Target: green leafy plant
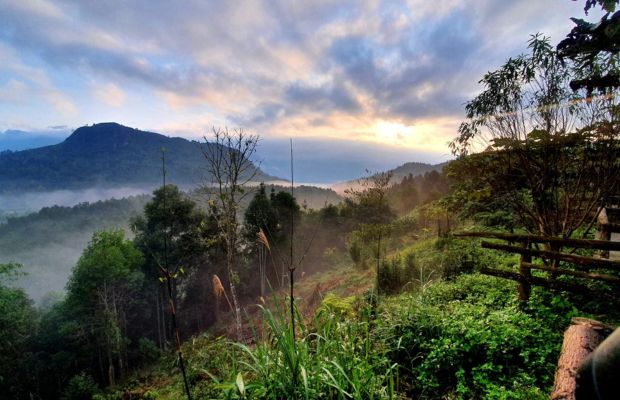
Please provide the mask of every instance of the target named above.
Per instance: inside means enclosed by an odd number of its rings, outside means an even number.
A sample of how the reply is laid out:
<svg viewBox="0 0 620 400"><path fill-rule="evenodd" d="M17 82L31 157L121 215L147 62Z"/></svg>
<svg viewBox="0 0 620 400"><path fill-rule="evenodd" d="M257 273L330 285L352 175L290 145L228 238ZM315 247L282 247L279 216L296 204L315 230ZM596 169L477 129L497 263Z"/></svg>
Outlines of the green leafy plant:
<svg viewBox="0 0 620 400"><path fill-rule="evenodd" d="M390 324L383 327L389 331L385 336L391 338L390 351L391 361L401 364L411 386L407 388L407 394L415 398L439 398L454 396L461 398L545 398L553 379L553 375L562 340L562 333L574 311L569 303L558 301L536 294L528 310L519 308L515 290L510 283L494 278L476 274L459 276L454 282L436 283L425 291L410 297L409 305L390 317Z"/></svg>

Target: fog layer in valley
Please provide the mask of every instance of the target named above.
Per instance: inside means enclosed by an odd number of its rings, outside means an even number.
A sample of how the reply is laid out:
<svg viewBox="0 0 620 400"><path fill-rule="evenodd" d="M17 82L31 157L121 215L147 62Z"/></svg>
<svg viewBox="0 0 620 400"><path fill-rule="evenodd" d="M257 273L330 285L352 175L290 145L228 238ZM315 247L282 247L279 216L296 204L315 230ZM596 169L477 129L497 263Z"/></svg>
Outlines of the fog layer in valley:
<svg viewBox="0 0 620 400"><path fill-rule="evenodd" d="M96 188L91 188L76 190L59 190L40 192L6 193L0 194L0 213L9 214L25 214L38 211L45 207L50 207L55 205L68 207L87 202L91 203L97 201L115 198L117 199L144 194L151 194L153 187L136 187Z"/></svg>
<svg viewBox="0 0 620 400"><path fill-rule="evenodd" d="M130 236L129 225L131 218L142 213L144 206L149 199L153 188L135 186L103 189L94 188L79 190L59 190L47 192L35 192L0 195L0 263L15 262L22 264L26 275L19 278L14 284L24 288L35 301L40 301L47 293L63 291L72 270L95 231L106 229L122 229ZM336 193L328 189L300 185L295 187L295 195L300 203L309 208L317 209L329 204L337 204L341 199ZM204 193L193 191L189 195L201 205L205 202ZM274 186L267 184L267 190L289 190L286 186ZM243 210L252 197L250 194L242 205ZM253 185L253 190L257 190L258 186Z"/></svg>

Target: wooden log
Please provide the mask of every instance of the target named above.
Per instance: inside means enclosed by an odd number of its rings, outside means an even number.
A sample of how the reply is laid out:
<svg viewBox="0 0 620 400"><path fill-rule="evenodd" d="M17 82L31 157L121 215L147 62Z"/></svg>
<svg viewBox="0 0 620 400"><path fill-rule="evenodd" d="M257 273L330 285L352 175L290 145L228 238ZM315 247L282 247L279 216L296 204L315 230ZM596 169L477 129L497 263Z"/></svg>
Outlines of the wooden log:
<svg viewBox="0 0 620 400"><path fill-rule="evenodd" d="M587 269L594 268L601 268L615 270L620 270L620 261L616 261L604 259L575 255L545 250L525 249L521 247L507 245L494 243L483 241L480 245L485 248L504 251L513 253L522 254L550 259L563 261L582 266Z"/></svg>
<svg viewBox="0 0 620 400"><path fill-rule="evenodd" d="M456 237L468 237L493 238L516 242L545 243L556 243L566 247L581 248L588 248L602 250L620 251L620 242L612 242L605 240L573 239L567 239L556 237L540 236L528 234L514 234L495 232L463 232L452 235Z"/></svg>
<svg viewBox="0 0 620 400"><path fill-rule="evenodd" d="M562 348L555 376L555 381L553 391L551 397L552 400L575 400L575 395L576 382L575 380L578 368L583 361L605 338L609 333L612 328L597 321L583 318L574 318L569 327L565 332Z"/></svg>
<svg viewBox="0 0 620 400"><path fill-rule="evenodd" d="M589 273L578 271L574 271L563 269L557 269L555 271L557 275L566 275L578 277L587 279L598 280L613 284L620 285L620 278L615 276L604 274L593 273ZM530 264L532 263L521 263L521 267L527 269L535 269L550 272L553 270L552 268L545 266Z"/></svg>

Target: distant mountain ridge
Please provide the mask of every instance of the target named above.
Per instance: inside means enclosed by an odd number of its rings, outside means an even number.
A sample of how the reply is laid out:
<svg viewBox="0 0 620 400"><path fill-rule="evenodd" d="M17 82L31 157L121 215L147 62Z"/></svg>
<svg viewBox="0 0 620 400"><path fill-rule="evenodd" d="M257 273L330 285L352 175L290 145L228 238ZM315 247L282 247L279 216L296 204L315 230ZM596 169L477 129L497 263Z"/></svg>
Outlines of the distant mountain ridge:
<svg viewBox="0 0 620 400"><path fill-rule="evenodd" d="M404 178L410 175L414 176L423 175L429 172L436 171L441 172L443 168L449 162L445 162L437 164L429 164L417 162L408 162L404 164L388 171L388 172L392 172L392 177L391 182L392 184L400 182ZM330 186L335 191L340 194L343 194L345 190L360 187L360 181L367 177L360 177L360 178L343 182L339 182Z"/></svg>
<svg viewBox="0 0 620 400"><path fill-rule="evenodd" d="M92 187L109 187L121 185L152 186L161 184L161 149L166 148L166 169L169 182L182 186L195 186L203 182L205 175L205 161L197 142L176 137L172 138L157 133L138 130L115 123L101 123L90 126L85 126L77 129L65 140L59 144L20 151L0 153L0 192L19 191L40 191L62 189L78 189ZM255 181L268 181L278 179L259 171Z"/></svg>
<svg viewBox="0 0 620 400"><path fill-rule="evenodd" d="M0 132L0 151L4 151L8 150L13 151L18 151L33 148L57 144L63 141L69 132L57 129L55 130L51 130L35 132L31 132L19 130L5 130L4 132Z"/></svg>

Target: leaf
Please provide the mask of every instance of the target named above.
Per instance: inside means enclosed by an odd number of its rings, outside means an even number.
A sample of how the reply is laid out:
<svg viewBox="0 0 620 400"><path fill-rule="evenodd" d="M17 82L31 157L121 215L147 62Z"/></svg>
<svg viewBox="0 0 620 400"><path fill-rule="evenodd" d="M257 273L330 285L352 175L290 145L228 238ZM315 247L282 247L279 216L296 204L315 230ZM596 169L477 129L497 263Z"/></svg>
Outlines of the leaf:
<svg viewBox="0 0 620 400"><path fill-rule="evenodd" d="M240 371L237 375L236 380L236 384L238 388L239 392L242 397L245 397L245 387L243 379L241 372Z"/></svg>
<svg viewBox="0 0 620 400"><path fill-rule="evenodd" d="M302 379L304 385L305 393L305 397L307 400L308 396L308 384L307 373L305 368L302 364L300 367L300 368Z"/></svg>

